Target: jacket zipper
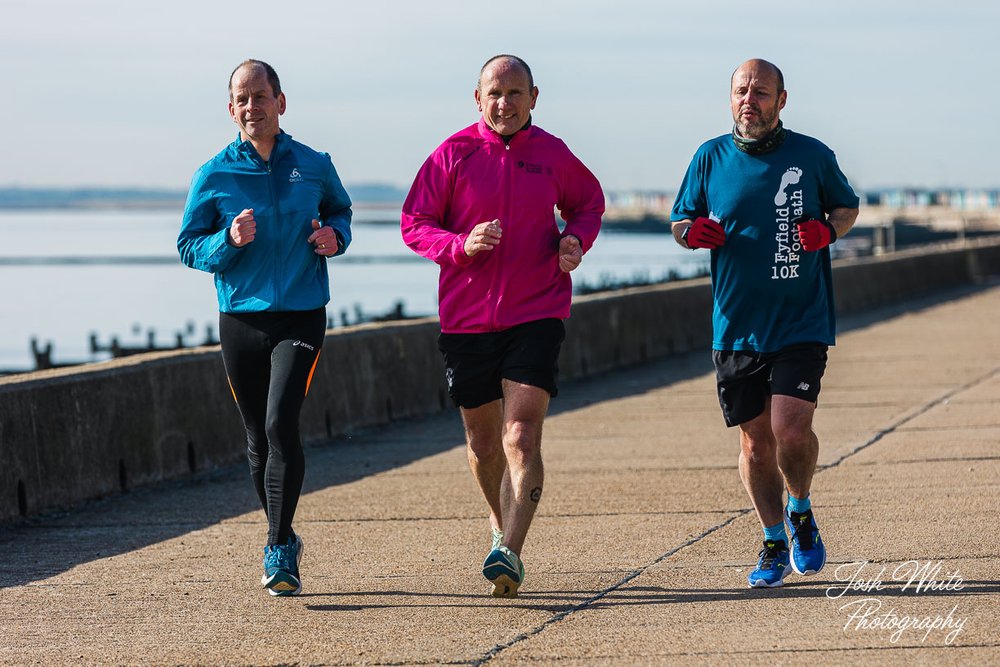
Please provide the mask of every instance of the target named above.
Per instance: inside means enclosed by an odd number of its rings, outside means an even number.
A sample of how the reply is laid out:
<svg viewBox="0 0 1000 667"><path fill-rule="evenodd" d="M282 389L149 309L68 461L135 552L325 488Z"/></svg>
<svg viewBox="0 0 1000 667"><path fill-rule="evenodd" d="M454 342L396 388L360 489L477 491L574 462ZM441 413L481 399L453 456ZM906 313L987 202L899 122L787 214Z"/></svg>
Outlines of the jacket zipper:
<svg viewBox="0 0 1000 667"><path fill-rule="evenodd" d="M281 245L283 238L280 222L280 212L274 190L272 164L276 157L275 155L277 146L275 146L275 150L272 150L271 160L265 162L268 184L269 194L271 199L273 212L274 227L273 231L275 235L274 242L275 251L274 268L274 278L272 282L272 288L274 292L274 296L273 301L275 310L282 310L282 305L280 299L281 290L279 288L280 282L280 278L282 274L281 267L282 250Z"/></svg>
<svg viewBox="0 0 1000 667"><path fill-rule="evenodd" d="M501 161L505 186L504 200L505 204L502 210L501 228L508 227L512 216L512 194L513 190L511 168L512 161L509 157L511 146L510 142L504 144L505 151L501 155ZM494 262L493 281L493 288L496 294L495 305L492 309L490 327L494 331L498 325L499 312L502 306L503 296L502 267L499 261L502 257L497 257Z"/></svg>

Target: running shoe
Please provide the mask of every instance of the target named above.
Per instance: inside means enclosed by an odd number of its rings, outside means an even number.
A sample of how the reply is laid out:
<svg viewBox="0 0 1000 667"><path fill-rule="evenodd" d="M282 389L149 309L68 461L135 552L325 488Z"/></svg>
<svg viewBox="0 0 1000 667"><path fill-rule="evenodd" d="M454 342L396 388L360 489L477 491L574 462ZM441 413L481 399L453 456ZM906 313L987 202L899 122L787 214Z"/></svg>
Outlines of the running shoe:
<svg viewBox="0 0 1000 667"><path fill-rule="evenodd" d="M495 550L501 546L503 539L503 531L492 527L491 544L491 551Z"/></svg>
<svg viewBox="0 0 1000 667"><path fill-rule="evenodd" d="M749 587L779 587L783 585L783 580L787 573L789 562L789 552L785 541L781 540L773 541L765 540L762 549L759 553L759 560L757 566L748 576Z"/></svg>
<svg viewBox="0 0 1000 667"><path fill-rule="evenodd" d="M285 545L265 546L263 559L264 571L261 581L262 586L267 589L269 594L273 596L291 596L298 595L302 588L299 573L299 567L304 549L303 541L299 536L293 533Z"/></svg>
<svg viewBox="0 0 1000 667"><path fill-rule="evenodd" d="M790 512L786 508L785 521L791 534L791 564L794 571L801 575L811 575L817 573L824 567L826 560L826 551L811 510L802 513Z"/></svg>
<svg viewBox="0 0 1000 667"><path fill-rule="evenodd" d="M517 598L518 589L524 578L524 567L518 556L504 546L498 546L489 553L484 562L482 571L485 578L493 584L491 596L501 598Z"/></svg>

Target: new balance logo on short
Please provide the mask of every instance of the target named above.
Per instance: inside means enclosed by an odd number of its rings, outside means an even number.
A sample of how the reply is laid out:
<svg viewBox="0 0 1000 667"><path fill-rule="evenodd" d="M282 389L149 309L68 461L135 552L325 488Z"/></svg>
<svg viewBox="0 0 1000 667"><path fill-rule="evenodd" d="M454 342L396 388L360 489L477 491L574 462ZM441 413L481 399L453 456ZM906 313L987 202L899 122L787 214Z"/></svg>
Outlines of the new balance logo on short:
<svg viewBox="0 0 1000 667"><path fill-rule="evenodd" d="M314 346L308 344L300 340L297 340L292 343L293 347L298 346L304 347L310 351L315 351Z"/></svg>
<svg viewBox="0 0 1000 667"><path fill-rule="evenodd" d="M808 391L810 387L809 383L802 382L797 385L797 389L801 391Z"/></svg>
<svg viewBox="0 0 1000 667"><path fill-rule="evenodd" d="M301 182L303 179L300 173L297 168L293 168L289 176L289 182Z"/></svg>

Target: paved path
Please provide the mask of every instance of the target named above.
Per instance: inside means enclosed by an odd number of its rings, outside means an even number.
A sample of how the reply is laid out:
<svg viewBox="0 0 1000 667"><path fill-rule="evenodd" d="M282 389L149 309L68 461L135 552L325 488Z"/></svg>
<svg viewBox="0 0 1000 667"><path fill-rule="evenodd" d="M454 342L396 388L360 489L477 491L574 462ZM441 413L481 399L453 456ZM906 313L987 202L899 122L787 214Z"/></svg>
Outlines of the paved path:
<svg viewBox="0 0 1000 667"><path fill-rule="evenodd" d="M263 521L242 466L198 479L140 491L0 530L0 662L7 664L559 664L1000 664L1000 326L1000 287L993 286L849 321L833 351L816 420L822 454L812 496L832 561L814 578L791 576L781 590L748 590L744 577L755 560L761 535L736 473L736 434L722 426L707 354L680 357L565 387L546 425L544 450L547 468L545 496L524 554L528 576L519 600L490 599L477 568L489 545L484 506L468 472L457 414L400 425L308 450L307 483L295 526L306 539L303 596L272 600L258 587ZM844 590L852 572L868 590ZM917 564L926 568L906 585Z"/></svg>

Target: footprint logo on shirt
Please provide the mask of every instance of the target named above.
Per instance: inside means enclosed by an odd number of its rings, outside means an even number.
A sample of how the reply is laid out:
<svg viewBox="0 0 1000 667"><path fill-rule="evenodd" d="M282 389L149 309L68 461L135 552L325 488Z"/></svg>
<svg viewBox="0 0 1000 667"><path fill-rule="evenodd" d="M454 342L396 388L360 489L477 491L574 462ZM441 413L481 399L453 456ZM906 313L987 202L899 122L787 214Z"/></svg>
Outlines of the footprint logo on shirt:
<svg viewBox="0 0 1000 667"><path fill-rule="evenodd" d="M793 185L799 182L802 175L802 170L797 167L791 167L783 174L778 191L774 198L774 202L776 206L783 206L787 201L786 189L789 185Z"/></svg>

